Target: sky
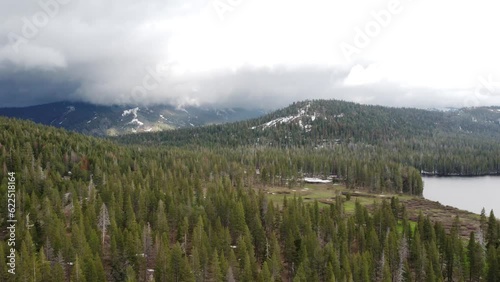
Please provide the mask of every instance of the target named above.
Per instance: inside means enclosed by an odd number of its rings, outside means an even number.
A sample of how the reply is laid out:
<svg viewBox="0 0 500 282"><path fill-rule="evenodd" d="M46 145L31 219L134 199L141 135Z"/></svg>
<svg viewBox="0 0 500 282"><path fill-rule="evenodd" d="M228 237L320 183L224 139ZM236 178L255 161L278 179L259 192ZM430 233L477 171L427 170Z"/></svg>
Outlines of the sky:
<svg viewBox="0 0 500 282"><path fill-rule="evenodd" d="M271 109L285 106L295 101L310 99L339 99L369 104L403 107L434 108L500 105L500 40L496 29L500 24L496 1L362 0L204 0L107 0L40 0L36 1L1 1L0 6L0 107L22 106L67 100L109 105L116 104L173 104L178 106L205 105Z"/></svg>

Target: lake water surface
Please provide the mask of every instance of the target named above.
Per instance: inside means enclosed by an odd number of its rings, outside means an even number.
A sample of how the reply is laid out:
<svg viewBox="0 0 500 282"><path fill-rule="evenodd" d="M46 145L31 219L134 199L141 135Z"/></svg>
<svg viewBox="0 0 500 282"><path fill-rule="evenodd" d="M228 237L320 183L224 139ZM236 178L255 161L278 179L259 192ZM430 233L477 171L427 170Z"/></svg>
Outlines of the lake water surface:
<svg viewBox="0 0 500 282"><path fill-rule="evenodd" d="M493 209L496 217L500 217L500 176L483 176L479 177L423 177L424 185L424 189L423 194L426 199L438 201L442 204L452 206L464 210L479 214L484 206L487 217L491 209Z"/></svg>

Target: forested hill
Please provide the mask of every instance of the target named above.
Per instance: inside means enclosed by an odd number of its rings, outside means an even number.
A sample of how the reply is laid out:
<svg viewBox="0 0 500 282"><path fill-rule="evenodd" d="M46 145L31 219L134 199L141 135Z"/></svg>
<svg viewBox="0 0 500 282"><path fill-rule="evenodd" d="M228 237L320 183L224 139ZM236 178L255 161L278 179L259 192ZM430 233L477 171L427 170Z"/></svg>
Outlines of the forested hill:
<svg viewBox="0 0 500 282"><path fill-rule="evenodd" d="M305 174L337 174L349 187L364 187L378 193L396 193L421 194L422 182L417 170L399 162L391 161L388 154L380 153L376 147L339 145L335 149L291 148L287 150L265 147L212 148L144 146L120 146L112 142L23 121L0 118L0 259L0 281L301 281L483 281L498 281L500 274L500 224L491 213L489 218L482 216L467 242L460 236L461 228L460 219L456 217L450 230L446 231L442 224L422 215L411 223L406 208L396 198L371 204L370 209L357 202L349 212L344 208L344 197L338 194L325 205L291 195L275 198L275 203L265 192L265 187L281 185L301 187L296 181ZM7 259L13 253L16 261L15 275L11 275ZM16 228L13 238L8 228L10 213L14 214ZM15 195L15 207L7 207L10 196Z"/></svg>
<svg viewBox="0 0 500 282"><path fill-rule="evenodd" d="M190 129L185 129L161 133L132 135L119 138L125 142L134 143L145 143L176 145L196 144L201 145L227 145L231 146L248 145L257 145L287 147L318 146L335 143L360 142L374 144L392 140L420 138L430 138L443 135L458 136L466 136L490 138L500 138L500 107L465 108L447 111L434 111L409 108L392 108L379 106L365 105L335 100L315 100L294 103L288 107L274 112L260 118L229 124Z"/></svg>
<svg viewBox="0 0 500 282"><path fill-rule="evenodd" d="M242 146L284 148L331 148L345 147L357 150L377 151L378 155L395 161L413 166L425 173L441 175L480 175L500 173L500 113L500 107L490 107L468 108L445 111L434 111L406 108L394 108L366 105L334 100L314 100L294 103L290 106L260 118L229 124L189 129L183 129L167 132L121 136L118 141L130 144L186 146L238 147Z"/></svg>

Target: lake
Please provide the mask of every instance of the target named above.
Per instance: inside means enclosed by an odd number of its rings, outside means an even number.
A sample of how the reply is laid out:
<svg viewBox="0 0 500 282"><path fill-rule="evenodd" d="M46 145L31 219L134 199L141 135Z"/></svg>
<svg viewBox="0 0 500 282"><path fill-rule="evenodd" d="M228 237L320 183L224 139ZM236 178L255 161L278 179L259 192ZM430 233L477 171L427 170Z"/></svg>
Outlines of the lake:
<svg viewBox="0 0 500 282"><path fill-rule="evenodd" d="M500 217L500 176L482 176L480 177L422 177L424 184L424 189L423 194L426 199L438 201L442 204L455 207L475 213L480 214L482 208L485 207L487 217L491 209L493 209L496 217Z"/></svg>

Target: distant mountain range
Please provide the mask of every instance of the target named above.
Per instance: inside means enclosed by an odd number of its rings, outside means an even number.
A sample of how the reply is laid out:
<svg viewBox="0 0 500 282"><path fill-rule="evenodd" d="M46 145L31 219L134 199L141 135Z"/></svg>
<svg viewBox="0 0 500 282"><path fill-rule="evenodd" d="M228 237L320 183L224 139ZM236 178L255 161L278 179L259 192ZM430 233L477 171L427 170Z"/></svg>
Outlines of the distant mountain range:
<svg viewBox="0 0 500 282"><path fill-rule="evenodd" d="M425 110L409 108L394 108L359 104L335 100L309 100L294 103L282 109L269 113L257 109L202 107L188 107L182 108L169 105L158 105L146 107L138 106L106 106L77 102L62 102L19 108L0 108L0 115L30 120L41 124L54 126L94 136L117 136L132 133L160 132L175 129L183 129L174 133L140 136L139 140L161 140L166 143L206 142L210 140L220 143L228 142L237 137L242 140L233 140L237 145L258 143L262 145L266 143L295 145L318 144L326 140L330 142L344 142L351 140L371 143L391 139L431 137L436 134L459 134L478 137L500 138L500 107L482 107L447 110ZM211 129L198 128L208 125L216 125Z"/></svg>
<svg viewBox="0 0 500 282"><path fill-rule="evenodd" d="M59 102L47 104L16 108L0 108L0 116L31 120L37 123L59 127L69 130L96 136L113 136L131 133L148 132L155 132L174 129L232 122L255 118L266 113L260 109L250 110L240 108L191 107L182 108L169 105L158 105L146 107L138 106L106 106L77 102Z"/></svg>
<svg viewBox="0 0 500 282"><path fill-rule="evenodd" d="M251 148L257 151L271 148L276 150L285 149L292 155L297 150L321 151L332 156L331 162L337 162L333 152L352 152L358 154L353 158L366 158L409 165L416 168L421 174L455 176L500 175L500 107L486 107L464 108L452 110L426 110L410 108L395 108L360 104L335 100L314 100L297 102L285 108L254 119L220 125L178 129L170 132L144 133L120 136L114 141L151 147L160 146L228 148ZM359 166L352 169L358 173L367 175L370 169ZM377 180L386 182L385 178Z"/></svg>
<svg viewBox="0 0 500 282"><path fill-rule="evenodd" d="M260 117L239 122L206 128L181 129L169 134L140 134L136 136L128 136L122 141L129 142L147 142L169 144L173 145L210 143L236 146L240 145L291 146L320 146L325 143L332 144L339 143L360 142L371 144L393 140L427 139L445 135L450 137L461 136L495 141L500 139L500 107L487 107L465 108L449 110L426 110L410 108L395 108L360 104L335 100L314 100L297 102L287 107Z"/></svg>

